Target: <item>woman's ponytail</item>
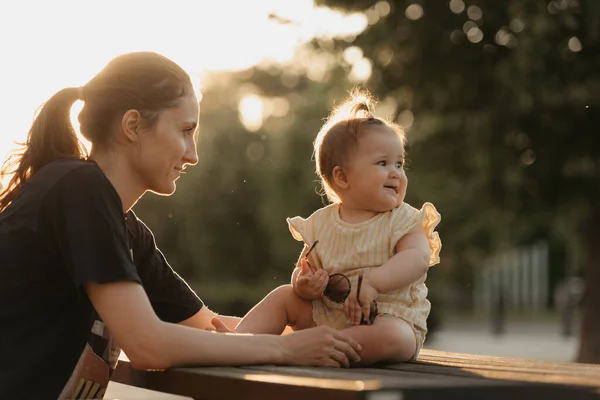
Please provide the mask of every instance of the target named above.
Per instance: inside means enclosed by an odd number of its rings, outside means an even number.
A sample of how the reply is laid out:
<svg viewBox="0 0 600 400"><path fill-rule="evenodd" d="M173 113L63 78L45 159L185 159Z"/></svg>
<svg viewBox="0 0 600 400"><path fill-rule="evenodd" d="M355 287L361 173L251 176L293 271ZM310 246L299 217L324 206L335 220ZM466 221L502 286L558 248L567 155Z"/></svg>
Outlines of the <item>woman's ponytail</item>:
<svg viewBox="0 0 600 400"><path fill-rule="evenodd" d="M71 122L70 112L73 104L79 99L79 88L65 88L55 94L42 106L33 123L28 134L27 140L20 151L11 155L4 164L0 173L1 178L9 174L13 175L7 187L0 192L0 211L4 210L18 194L25 183L45 165L58 159L71 158L81 158L87 156L85 148L78 138Z"/></svg>

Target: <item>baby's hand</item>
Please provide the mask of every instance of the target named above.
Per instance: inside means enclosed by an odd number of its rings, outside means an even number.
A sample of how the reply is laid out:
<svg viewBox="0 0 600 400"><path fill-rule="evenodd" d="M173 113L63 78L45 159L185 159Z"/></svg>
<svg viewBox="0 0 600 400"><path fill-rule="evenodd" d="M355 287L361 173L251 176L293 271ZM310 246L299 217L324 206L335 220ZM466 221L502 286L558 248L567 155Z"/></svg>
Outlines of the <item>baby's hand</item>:
<svg viewBox="0 0 600 400"><path fill-rule="evenodd" d="M298 294L303 298L312 300L320 297L323 293L327 285L329 278L327 272L322 269L318 269L317 271L312 271L305 257L300 260L300 272L297 276L295 286Z"/></svg>
<svg viewBox="0 0 600 400"><path fill-rule="evenodd" d="M370 284L366 275L364 275L361 287L360 296L357 300L357 286L352 287L351 292L344 303L344 309L348 318L353 325L360 325L362 317L369 325L369 317L371 305L379 296L379 292Z"/></svg>

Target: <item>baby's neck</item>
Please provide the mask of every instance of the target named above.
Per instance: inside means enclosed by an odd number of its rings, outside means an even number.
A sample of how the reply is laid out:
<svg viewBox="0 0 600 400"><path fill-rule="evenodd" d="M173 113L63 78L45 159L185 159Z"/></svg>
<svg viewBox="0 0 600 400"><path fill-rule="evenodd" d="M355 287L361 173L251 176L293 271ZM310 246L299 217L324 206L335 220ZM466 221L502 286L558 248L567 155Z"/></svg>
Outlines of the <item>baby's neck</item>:
<svg viewBox="0 0 600 400"><path fill-rule="evenodd" d="M358 209L347 206L343 204L340 204L339 211L339 215L342 221L347 223L354 224L361 223L370 219L380 213L370 210Z"/></svg>

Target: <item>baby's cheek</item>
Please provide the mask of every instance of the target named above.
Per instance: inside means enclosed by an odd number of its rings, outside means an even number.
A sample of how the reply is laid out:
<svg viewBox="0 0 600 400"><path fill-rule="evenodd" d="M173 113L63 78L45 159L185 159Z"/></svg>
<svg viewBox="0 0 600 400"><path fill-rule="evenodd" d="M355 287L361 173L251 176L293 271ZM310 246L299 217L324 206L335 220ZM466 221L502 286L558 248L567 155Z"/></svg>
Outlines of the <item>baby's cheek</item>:
<svg viewBox="0 0 600 400"><path fill-rule="evenodd" d="M403 198L406 193L407 188L408 184L408 180L405 175L401 181L400 188L401 186L400 194L401 194Z"/></svg>

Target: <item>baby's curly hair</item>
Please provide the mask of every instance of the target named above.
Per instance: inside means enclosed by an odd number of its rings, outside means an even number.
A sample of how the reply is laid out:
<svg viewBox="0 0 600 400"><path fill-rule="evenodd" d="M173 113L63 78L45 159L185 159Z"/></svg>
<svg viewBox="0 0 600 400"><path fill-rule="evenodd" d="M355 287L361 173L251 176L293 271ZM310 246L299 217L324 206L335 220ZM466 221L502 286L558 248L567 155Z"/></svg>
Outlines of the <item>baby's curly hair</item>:
<svg viewBox="0 0 600 400"><path fill-rule="evenodd" d="M333 178L333 171L336 166L346 166L350 152L358 143L359 135L366 133L364 126L386 126L399 136L404 146L406 139L406 134L398 124L376 117L372 112L376 102L369 92L363 89L353 89L343 103L333 109L318 134L314 142L314 154L317 173L321 181L322 188L329 201L333 203L341 202L332 186Z"/></svg>

